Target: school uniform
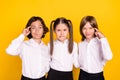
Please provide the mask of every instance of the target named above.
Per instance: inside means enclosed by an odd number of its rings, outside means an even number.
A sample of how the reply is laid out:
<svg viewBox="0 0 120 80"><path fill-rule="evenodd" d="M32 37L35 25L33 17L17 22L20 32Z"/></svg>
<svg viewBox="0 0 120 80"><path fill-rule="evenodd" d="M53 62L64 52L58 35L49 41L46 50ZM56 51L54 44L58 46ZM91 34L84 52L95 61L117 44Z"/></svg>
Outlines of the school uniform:
<svg viewBox="0 0 120 80"><path fill-rule="evenodd" d="M73 68L73 64L75 67L79 67L78 58L78 53L77 44L74 42L73 50L71 54L69 53L68 49L68 45L69 41L67 39L63 42L58 41L60 40L55 40L54 43L53 53L51 57L50 68L51 66L50 72L49 70L47 80L73 80L72 72ZM48 46L50 47L49 43Z"/></svg>
<svg viewBox="0 0 120 80"><path fill-rule="evenodd" d="M21 80L45 80L44 75L45 77L45 75L49 70L49 66L50 56L48 52L48 48L41 40L41 43L39 44L33 39L32 38L26 41L24 41L25 36L22 33L19 37L12 41L12 42L6 50L7 53L11 55L19 55L22 61L22 76Z"/></svg>
<svg viewBox="0 0 120 80"><path fill-rule="evenodd" d="M103 38L99 39L96 37L92 39L91 38L90 42L87 42L87 40L85 40L81 42L78 44L79 50L79 59L80 69L81 69L80 71L79 80L104 80L103 72L103 68L106 62L107 61L112 59L112 53L110 47L106 38Z"/></svg>

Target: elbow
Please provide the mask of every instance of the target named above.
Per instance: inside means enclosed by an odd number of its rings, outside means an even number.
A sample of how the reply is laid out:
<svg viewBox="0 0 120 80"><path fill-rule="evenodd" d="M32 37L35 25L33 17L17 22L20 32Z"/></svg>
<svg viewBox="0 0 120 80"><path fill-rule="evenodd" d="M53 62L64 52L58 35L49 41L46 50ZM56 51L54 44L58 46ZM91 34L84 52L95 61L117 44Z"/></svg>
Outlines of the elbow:
<svg viewBox="0 0 120 80"><path fill-rule="evenodd" d="M13 55L18 55L13 53L16 53L7 48L6 51L7 54L15 56Z"/></svg>
<svg viewBox="0 0 120 80"><path fill-rule="evenodd" d="M114 55L111 55L108 60L112 60L113 56Z"/></svg>
<svg viewBox="0 0 120 80"><path fill-rule="evenodd" d="M5 50L7 54L11 54L10 53L9 49L7 49Z"/></svg>
<svg viewBox="0 0 120 80"><path fill-rule="evenodd" d="M6 49L6 53L10 55L12 55L12 52L8 49Z"/></svg>
<svg viewBox="0 0 120 80"><path fill-rule="evenodd" d="M75 64L74 65L75 68L79 68L80 67L79 63Z"/></svg>
<svg viewBox="0 0 120 80"><path fill-rule="evenodd" d="M111 55L105 58L107 60L112 60L113 56L112 53Z"/></svg>

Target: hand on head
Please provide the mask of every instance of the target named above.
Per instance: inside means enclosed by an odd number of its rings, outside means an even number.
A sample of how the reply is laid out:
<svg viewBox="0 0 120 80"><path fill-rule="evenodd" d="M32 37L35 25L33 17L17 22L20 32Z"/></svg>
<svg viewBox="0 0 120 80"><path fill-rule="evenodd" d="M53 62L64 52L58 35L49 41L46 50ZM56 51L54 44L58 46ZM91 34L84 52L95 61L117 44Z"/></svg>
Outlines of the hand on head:
<svg viewBox="0 0 120 80"><path fill-rule="evenodd" d="M100 32L97 28L93 28L95 29L95 35L100 39L105 37L102 32Z"/></svg>
<svg viewBox="0 0 120 80"><path fill-rule="evenodd" d="M30 34L30 30L31 26L30 26L26 28L25 28L22 33L25 35L23 36L28 36Z"/></svg>

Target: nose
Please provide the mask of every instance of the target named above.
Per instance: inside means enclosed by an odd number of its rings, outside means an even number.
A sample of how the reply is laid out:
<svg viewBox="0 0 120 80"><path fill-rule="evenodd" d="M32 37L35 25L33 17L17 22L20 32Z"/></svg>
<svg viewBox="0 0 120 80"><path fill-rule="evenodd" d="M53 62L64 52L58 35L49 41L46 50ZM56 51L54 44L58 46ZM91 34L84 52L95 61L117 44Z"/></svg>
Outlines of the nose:
<svg viewBox="0 0 120 80"><path fill-rule="evenodd" d="M88 34L90 30L88 29L86 29L86 31Z"/></svg>
<svg viewBox="0 0 120 80"><path fill-rule="evenodd" d="M37 33L41 30L38 29L36 29L35 32Z"/></svg>
<svg viewBox="0 0 120 80"><path fill-rule="evenodd" d="M65 34L64 33L64 31L61 31L61 35Z"/></svg>

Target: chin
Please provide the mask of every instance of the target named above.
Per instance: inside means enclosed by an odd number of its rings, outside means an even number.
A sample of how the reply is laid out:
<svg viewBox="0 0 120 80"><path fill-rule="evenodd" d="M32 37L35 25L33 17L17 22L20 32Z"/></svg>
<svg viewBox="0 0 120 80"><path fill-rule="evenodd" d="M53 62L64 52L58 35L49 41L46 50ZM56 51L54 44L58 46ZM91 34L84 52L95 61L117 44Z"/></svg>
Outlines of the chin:
<svg viewBox="0 0 120 80"><path fill-rule="evenodd" d="M41 39L41 37L34 37L34 39Z"/></svg>
<svg viewBox="0 0 120 80"><path fill-rule="evenodd" d="M94 37L86 37L86 39L92 39Z"/></svg>

